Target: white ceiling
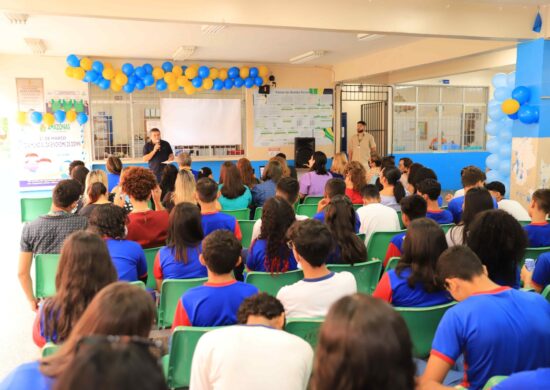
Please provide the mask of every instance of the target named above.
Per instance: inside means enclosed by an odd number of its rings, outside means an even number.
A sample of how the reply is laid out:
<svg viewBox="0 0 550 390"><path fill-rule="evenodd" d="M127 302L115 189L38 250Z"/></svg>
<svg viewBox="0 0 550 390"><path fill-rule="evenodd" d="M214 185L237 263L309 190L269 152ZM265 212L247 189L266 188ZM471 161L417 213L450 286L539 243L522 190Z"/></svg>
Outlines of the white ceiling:
<svg viewBox="0 0 550 390"><path fill-rule="evenodd" d="M330 65L377 51L402 45L420 39L401 36L386 36L370 41L358 41L354 33L258 27L229 26L217 35L209 36L202 33L200 24L101 19L93 18L39 15L29 16L26 25L11 25L4 16L0 14L0 37L11 37L7 39L0 39L0 53L21 54L31 54L23 38L39 38L44 40L47 48L46 55L57 56L65 56L71 53L96 57L171 59L173 53L180 46L190 45L198 47L190 60L245 62L287 63L290 58L312 50L327 50L326 55L307 64Z"/></svg>

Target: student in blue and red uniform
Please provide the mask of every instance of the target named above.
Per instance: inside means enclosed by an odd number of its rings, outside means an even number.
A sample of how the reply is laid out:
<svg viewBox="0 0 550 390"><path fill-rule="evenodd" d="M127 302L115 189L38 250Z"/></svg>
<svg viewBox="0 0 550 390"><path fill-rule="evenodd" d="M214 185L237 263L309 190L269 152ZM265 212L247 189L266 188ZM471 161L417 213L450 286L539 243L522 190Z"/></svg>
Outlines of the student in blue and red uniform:
<svg viewBox="0 0 550 390"><path fill-rule="evenodd" d="M478 168L474 166L468 166L461 171L461 180L464 190L464 195L456 197L449 201L448 205L448 209L453 215L454 223L458 224L462 219L463 206L465 198L465 194L471 189L477 187L483 187L486 177L484 173ZM496 200L494 200L494 208L498 208L498 205L496 204Z"/></svg>
<svg viewBox="0 0 550 390"><path fill-rule="evenodd" d="M401 199L402 221L406 228L413 220L426 217L427 209L427 202L419 195L411 195ZM407 232L403 232L396 235L391 239L384 261L384 267L390 258L395 257L400 257L403 251L403 242Z"/></svg>
<svg viewBox="0 0 550 390"><path fill-rule="evenodd" d="M529 215L531 218L531 223L524 228L528 235L529 241L529 247L543 247L550 246L550 225L546 219L550 213L550 189L540 189L534 192L528 210Z"/></svg>
<svg viewBox="0 0 550 390"><path fill-rule="evenodd" d="M492 388L492 390L500 390L537 389L550 389L550 368L539 368L538 370L526 371L513 374Z"/></svg>
<svg viewBox="0 0 550 390"><path fill-rule="evenodd" d="M335 178L331 178L325 185L324 192L324 198L318 203L317 214L314 215L313 219L319 220L321 222L325 223L325 208L333 197L339 195L346 195L346 184L344 180ZM356 212L355 231L358 234L361 223L359 216L358 216Z"/></svg>
<svg viewBox="0 0 550 390"><path fill-rule="evenodd" d="M416 185L417 193L426 200L428 209L426 217L435 221L439 224L448 224L453 223L453 216L451 212L440 208L438 200L440 198L441 190L441 185L436 179L424 179Z"/></svg>
<svg viewBox="0 0 550 390"><path fill-rule="evenodd" d="M448 248L443 230L433 220L426 218L420 218L410 223L403 246L403 253L396 268L384 273L373 295L386 301L397 307L422 307L440 305L451 301L450 297L441 284L435 277L435 269L439 255Z"/></svg>
<svg viewBox="0 0 550 390"><path fill-rule="evenodd" d="M185 279L207 277L207 272L206 267L199 261L199 256L202 251L201 246L201 242L204 237L201 221L201 213L197 205L184 202L175 206L170 215L168 234L166 246L160 249L155 258L154 265L154 274L157 284L159 292L164 279Z"/></svg>
<svg viewBox="0 0 550 390"><path fill-rule="evenodd" d="M196 187L196 199L201 209L203 233L206 237L211 233L217 230L228 230L234 233L235 237L240 241L242 238L242 233L235 217L222 213L217 209L218 187L215 181L209 178L203 178L198 180Z"/></svg>
<svg viewBox="0 0 550 390"><path fill-rule="evenodd" d="M127 216L125 210L117 206L107 204L98 206L93 210L89 220L90 231L91 230L103 237L108 248L113 263L117 271L118 279L131 282L140 280L146 284L148 274L147 264L144 252L140 245L136 242L125 239Z"/></svg>
<svg viewBox="0 0 550 390"><path fill-rule="evenodd" d="M200 326L207 327L237 324L237 312L240 305L245 298L258 293L258 289L254 286L235 280L232 271L241 261L241 245L230 231L224 230L217 230L205 237L203 244L203 250L199 260L208 268L208 281L204 285L193 288L184 293L177 305L172 326L172 330L179 326Z"/></svg>
<svg viewBox="0 0 550 390"><path fill-rule="evenodd" d="M550 284L550 252L547 252L540 255L537 259L534 270L528 271L524 265L521 271L521 278L524 283L524 287L531 287L535 289L539 293L543 291L546 286Z"/></svg>
<svg viewBox="0 0 550 390"><path fill-rule="evenodd" d="M248 253L246 265L247 269L253 271L277 273L289 271L297 269L297 263L292 252L287 245L286 235L288 228L297 220L293 208L285 199L278 197L274 197L266 201L263 206L261 230L259 238L252 243Z"/></svg>
<svg viewBox="0 0 550 390"><path fill-rule="evenodd" d="M441 383L444 378L460 355L464 355L464 364L465 370L462 386L472 390L481 389L492 375L509 375L515 372L550 366L550 305L541 295L500 286L490 280L479 258L466 246L456 246L446 250L438 260L436 269L438 278L444 282L447 290L459 303L445 313L437 329L426 369L419 383L430 389L429 382Z"/></svg>

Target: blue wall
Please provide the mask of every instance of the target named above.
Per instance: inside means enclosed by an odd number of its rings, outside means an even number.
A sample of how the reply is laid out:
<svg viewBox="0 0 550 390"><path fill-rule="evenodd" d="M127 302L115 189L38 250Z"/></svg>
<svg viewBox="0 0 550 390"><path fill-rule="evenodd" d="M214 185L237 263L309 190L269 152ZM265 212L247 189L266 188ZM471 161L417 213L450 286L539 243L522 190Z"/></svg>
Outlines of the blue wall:
<svg viewBox="0 0 550 390"><path fill-rule="evenodd" d="M460 172L463 167L470 165L474 165L485 171L485 161L490 152L432 152L430 153L394 153L397 163L400 158L407 157L411 158L412 160L432 169L435 171L442 186L442 190L455 190L462 187L460 179Z"/></svg>

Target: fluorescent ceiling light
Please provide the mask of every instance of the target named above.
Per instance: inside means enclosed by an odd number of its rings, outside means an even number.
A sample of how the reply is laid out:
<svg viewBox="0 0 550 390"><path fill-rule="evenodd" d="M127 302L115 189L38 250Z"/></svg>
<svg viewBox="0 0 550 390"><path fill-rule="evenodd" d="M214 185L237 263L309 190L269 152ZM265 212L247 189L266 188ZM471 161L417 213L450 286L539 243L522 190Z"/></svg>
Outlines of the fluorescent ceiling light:
<svg viewBox="0 0 550 390"><path fill-rule="evenodd" d="M360 33L356 35L358 41L368 41L378 39L383 37L382 35L374 34L372 34Z"/></svg>
<svg viewBox="0 0 550 390"><path fill-rule="evenodd" d="M175 61L183 61L187 59L192 56L196 48L195 46L180 46L174 53L171 58Z"/></svg>
<svg viewBox="0 0 550 390"><path fill-rule="evenodd" d="M28 17L28 15L27 14L17 13L4 13L5 16L11 24L16 24L25 25L27 21Z"/></svg>
<svg viewBox="0 0 550 390"><path fill-rule="evenodd" d="M201 26L201 30L203 34L213 35L217 34L223 30L226 26L222 24L218 25L203 25Z"/></svg>
<svg viewBox="0 0 550 390"><path fill-rule="evenodd" d="M307 62L318 58L326 54L326 51L322 50L313 50L315 51L310 51L290 59L289 62L293 64L299 64Z"/></svg>
<svg viewBox="0 0 550 390"><path fill-rule="evenodd" d="M43 40L39 39L31 38L25 38L25 41L28 47L32 50L33 54L37 55L41 55L45 54L46 50L46 46Z"/></svg>

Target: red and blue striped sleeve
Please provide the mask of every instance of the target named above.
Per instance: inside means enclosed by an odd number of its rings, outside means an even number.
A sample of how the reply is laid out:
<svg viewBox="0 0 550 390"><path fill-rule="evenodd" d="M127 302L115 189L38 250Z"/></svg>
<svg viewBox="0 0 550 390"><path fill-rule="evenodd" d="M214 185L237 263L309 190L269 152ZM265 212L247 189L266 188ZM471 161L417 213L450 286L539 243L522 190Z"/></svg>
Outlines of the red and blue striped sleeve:
<svg viewBox="0 0 550 390"><path fill-rule="evenodd" d="M33 340L36 345L41 348L46 344L46 341L44 337L43 338L43 333L41 327L41 323L42 309L41 309L37 312L33 325L33 329L32 334Z"/></svg>
<svg viewBox="0 0 550 390"><path fill-rule="evenodd" d="M388 249L385 256L383 265L386 266L390 258L395 257L401 257L402 252L401 251L400 247L395 244L392 238L392 242L389 243Z"/></svg>
<svg viewBox="0 0 550 390"><path fill-rule="evenodd" d="M455 361L462 353L462 346L466 340L463 340L461 335L466 334L463 330L463 325L458 316L454 314L454 310L450 309L444 315L436 331L432 345L431 355L435 356L441 359L451 365L454 365Z"/></svg>
<svg viewBox="0 0 550 390"><path fill-rule="evenodd" d="M392 290L389 276L388 272L384 273L377 286L373 294L374 297L379 298L389 303L393 302L392 301Z"/></svg>
<svg viewBox="0 0 550 390"><path fill-rule="evenodd" d="M541 255L540 255L536 263L535 268L533 272L532 278L532 282L542 289L547 285L550 284L550 253L546 253Z"/></svg>
<svg viewBox="0 0 550 390"><path fill-rule="evenodd" d="M143 279L147 277L148 275L148 270L147 263L144 251L140 248L138 260L137 265L137 269L138 277L139 279Z"/></svg>
<svg viewBox="0 0 550 390"><path fill-rule="evenodd" d="M156 255L155 257L153 270L155 279L163 279L163 275L162 268L160 262L160 250Z"/></svg>
<svg viewBox="0 0 550 390"><path fill-rule="evenodd" d="M173 322L172 325L172 331L178 326L192 326L192 325L188 317L188 315L182 303L182 299L179 299L178 302L174 316Z"/></svg>
<svg viewBox="0 0 550 390"><path fill-rule="evenodd" d="M235 218L235 222L234 233L236 238L240 241L242 240L242 233L239 225L236 219Z"/></svg>

